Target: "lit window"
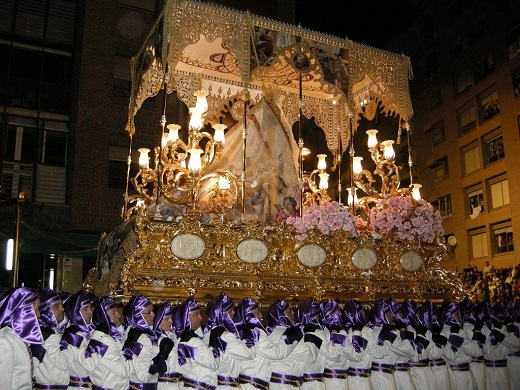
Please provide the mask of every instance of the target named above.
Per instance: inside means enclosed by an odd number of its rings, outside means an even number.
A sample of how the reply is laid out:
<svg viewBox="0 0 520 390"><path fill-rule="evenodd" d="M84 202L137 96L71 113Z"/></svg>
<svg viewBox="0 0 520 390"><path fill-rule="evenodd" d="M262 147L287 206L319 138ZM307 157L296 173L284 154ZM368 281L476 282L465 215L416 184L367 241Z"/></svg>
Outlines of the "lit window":
<svg viewBox="0 0 520 390"><path fill-rule="evenodd" d="M479 184L465 190L467 198L468 204L468 210L470 218L474 219L479 215L485 210L485 206L483 194L483 191Z"/></svg>
<svg viewBox="0 0 520 390"><path fill-rule="evenodd" d="M510 252L514 251L513 235L513 231L512 226L510 220L492 225L492 229L495 239L493 250L494 253L499 253Z"/></svg>
<svg viewBox="0 0 520 390"><path fill-rule="evenodd" d="M488 180L488 185L490 190L491 198L491 206L493 209L496 208L501 207L510 203L509 191L507 178L505 174L495 177Z"/></svg>
<svg viewBox="0 0 520 390"><path fill-rule="evenodd" d="M480 108L481 118L483 122L495 116L500 113L498 98L498 94L496 91L490 92L492 93L487 92L483 94L479 97L480 103Z"/></svg>
<svg viewBox="0 0 520 390"><path fill-rule="evenodd" d="M485 228L481 228L470 231L471 244L472 252L472 258L476 258L485 257L488 255L487 234L485 231Z"/></svg>
<svg viewBox="0 0 520 390"><path fill-rule="evenodd" d="M471 104L467 104L458 110L457 111L457 115L459 127L459 135L462 135L472 130L476 127L476 116L475 107Z"/></svg>
<svg viewBox="0 0 520 390"><path fill-rule="evenodd" d="M452 195L448 194L447 195L440 197L437 202L438 206L438 209L440 213L443 218L447 218L452 216L451 205L451 196Z"/></svg>
<svg viewBox="0 0 520 390"><path fill-rule="evenodd" d="M465 173L468 174L475 171L479 170L480 168L479 148L476 142L475 142L467 146L462 149L463 153Z"/></svg>

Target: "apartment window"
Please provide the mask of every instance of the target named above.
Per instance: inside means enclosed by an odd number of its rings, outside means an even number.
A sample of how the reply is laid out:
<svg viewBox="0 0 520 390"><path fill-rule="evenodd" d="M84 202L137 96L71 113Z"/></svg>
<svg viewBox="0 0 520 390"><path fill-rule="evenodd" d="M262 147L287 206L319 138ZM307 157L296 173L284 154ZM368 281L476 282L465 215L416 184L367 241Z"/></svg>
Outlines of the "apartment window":
<svg viewBox="0 0 520 390"><path fill-rule="evenodd" d="M434 171L435 182L439 182L448 178L449 176L449 172L447 155L430 164L428 167Z"/></svg>
<svg viewBox="0 0 520 390"><path fill-rule="evenodd" d="M498 223L491 225L491 229L495 238L493 250L494 253L501 253L510 252L514 251L513 235L513 231L512 227L511 220L509 220Z"/></svg>
<svg viewBox="0 0 520 390"><path fill-rule="evenodd" d="M491 200L491 207L494 209L506 205L510 204L509 190L508 185L508 180L506 174L502 174L488 180L488 185L490 190Z"/></svg>
<svg viewBox="0 0 520 390"><path fill-rule="evenodd" d="M470 102L465 105L457 110L457 116L459 128L459 135L463 135L472 130L476 127L476 113L474 105Z"/></svg>
<svg viewBox="0 0 520 390"><path fill-rule="evenodd" d="M481 121L481 123L499 114L500 112L499 104L498 99L498 94L495 90L491 92L487 91L479 95L479 99L480 103L479 110Z"/></svg>
<svg viewBox="0 0 520 390"><path fill-rule="evenodd" d="M484 212L485 208L483 193L482 188L480 184L467 188L465 191L468 204L468 210L470 218L474 219L483 212Z"/></svg>
<svg viewBox="0 0 520 390"><path fill-rule="evenodd" d="M448 194L437 199L437 206L440 213L443 219L448 218L452 216L451 201L451 196L452 195Z"/></svg>
<svg viewBox="0 0 520 390"><path fill-rule="evenodd" d="M479 148L476 141L468 145L463 148L462 149L464 164L465 174L471 173L480 169L480 163Z"/></svg>
<svg viewBox="0 0 520 390"><path fill-rule="evenodd" d="M512 82L513 86L514 96L516 98L520 97L520 67L512 72Z"/></svg>
<svg viewBox="0 0 520 390"><path fill-rule="evenodd" d="M432 143L435 147L445 141L445 132L444 121L441 120L433 125L433 126L426 131L426 133L430 133L432 137Z"/></svg>
<svg viewBox="0 0 520 390"><path fill-rule="evenodd" d="M432 111L442 105L442 94L440 90L436 90L438 91L432 92L429 96L429 110Z"/></svg>
<svg viewBox="0 0 520 390"><path fill-rule="evenodd" d="M470 69L466 68L461 71L455 76L455 94L458 95L462 93L472 86L472 78Z"/></svg>
<svg viewBox="0 0 520 390"><path fill-rule="evenodd" d="M469 231L470 238L471 240L472 258L476 258L485 257L488 255L487 234L484 227L480 227L480 228Z"/></svg>
<svg viewBox="0 0 520 390"><path fill-rule="evenodd" d="M65 166L67 158L67 146L68 134L67 123L46 121L44 124L43 139L43 148L41 156L41 162L42 164L58 166Z"/></svg>
<svg viewBox="0 0 520 390"><path fill-rule="evenodd" d="M475 65L476 67L476 76L477 80L481 80L482 79L490 73L494 71L494 60L490 52L484 54L479 57L477 57Z"/></svg>
<svg viewBox="0 0 520 390"><path fill-rule="evenodd" d="M503 137L500 128L491 132L483 137L483 145L485 149L485 160L488 164L504 158L505 156Z"/></svg>

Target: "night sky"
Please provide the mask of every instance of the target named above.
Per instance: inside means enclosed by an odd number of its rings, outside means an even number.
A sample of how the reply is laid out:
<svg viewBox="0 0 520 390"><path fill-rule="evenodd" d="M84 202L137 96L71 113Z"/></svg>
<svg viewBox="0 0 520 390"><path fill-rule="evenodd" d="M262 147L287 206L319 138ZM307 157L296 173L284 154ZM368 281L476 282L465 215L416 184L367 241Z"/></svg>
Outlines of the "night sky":
<svg viewBox="0 0 520 390"><path fill-rule="evenodd" d="M336 36L340 38L347 38L356 42L380 48L384 48L389 39L394 35L406 31L410 23L409 0L393 2L347 1L342 2L327 0L296 0L296 25L301 24L303 28L314 30Z"/></svg>

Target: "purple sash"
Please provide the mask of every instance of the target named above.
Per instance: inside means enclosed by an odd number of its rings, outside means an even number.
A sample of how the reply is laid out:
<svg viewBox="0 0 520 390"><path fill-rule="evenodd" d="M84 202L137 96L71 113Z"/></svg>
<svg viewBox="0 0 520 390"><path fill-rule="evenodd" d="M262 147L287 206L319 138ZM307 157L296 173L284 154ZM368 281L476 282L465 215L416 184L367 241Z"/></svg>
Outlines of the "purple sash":
<svg viewBox="0 0 520 390"><path fill-rule="evenodd" d="M269 388L269 383L261 379L241 374L239 376L239 382L242 384L249 384L256 388L260 389L261 390L268 390Z"/></svg>
<svg viewBox="0 0 520 390"><path fill-rule="evenodd" d="M86 388L90 388L91 386L91 382L89 377L82 377L70 376L70 378L69 387Z"/></svg>
<svg viewBox="0 0 520 390"><path fill-rule="evenodd" d="M129 382L129 389L132 390L157 390L158 386L158 384L156 383L145 383Z"/></svg>
<svg viewBox="0 0 520 390"><path fill-rule="evenodd" d="M183 380L185 386L192 388L198 389L215 390L217 386L210 385L203 382L197 381L184 377Z"/></svg>
<svg viewBox="0 0 520 390"><path fill-rule="evenodd" d="M235 387L239 387L239 380L238 378L222 376L221 375L217 375L217 382L219 386L226 386Z"/></svg>

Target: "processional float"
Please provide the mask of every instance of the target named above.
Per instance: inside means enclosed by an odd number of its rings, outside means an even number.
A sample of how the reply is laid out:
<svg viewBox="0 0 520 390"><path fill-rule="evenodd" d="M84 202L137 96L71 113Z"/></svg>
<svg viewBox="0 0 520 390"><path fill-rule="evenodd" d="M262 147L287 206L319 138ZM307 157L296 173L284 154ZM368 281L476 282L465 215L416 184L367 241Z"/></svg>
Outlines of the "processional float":
<svg viewBox="0 0 520 390"><path fill-rule="evenodd" d="M127 126L130 142L127 184L121 226L101 238L96 267L89 272L83 287L97 294L126 299L139 292L154 300L183 301L189 294L204 302L224 291L234 300L249 296L266 305L278 297L294 303L310 298L357 299L366 303L391 296L396 299L435 300L460 298L461 288L455 274L444 269L440 263L447 253L440 216L429 203L419 198L420 184L414 183L410 149L408 155L410 186L401 189L400 170L393 149L394 140L378 141L375 128L367 131L373 170L363 169L361 157L355 155L353 140L361 116L371 120L379 108L384 115L398 117L398 141L404 131L410 145L410 119L413 113L408 87L411 65L408 57L235 10L189 0L169 0L143 45L132 61L132 87ZM135 119L145 99L159 95L165 100L174 92L177 99L189 108L188 130L172 122L166 107L157 123L162 132L155 148L139 148L139 170L131 176L132 137L138 130ZM322 131L339 178L335 201L328 194L327 154L320 154L318 168L306 174L302 167L308 145L302 135L302 117L313 118ZM345 154L349 162L349 178L343 181L340 170ZM283 204L297 205L281 220ZM346 206L341 202L344 187Z"/></svg>

